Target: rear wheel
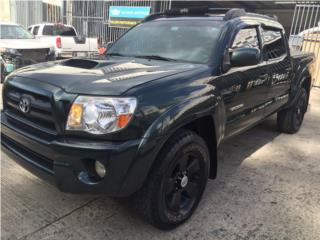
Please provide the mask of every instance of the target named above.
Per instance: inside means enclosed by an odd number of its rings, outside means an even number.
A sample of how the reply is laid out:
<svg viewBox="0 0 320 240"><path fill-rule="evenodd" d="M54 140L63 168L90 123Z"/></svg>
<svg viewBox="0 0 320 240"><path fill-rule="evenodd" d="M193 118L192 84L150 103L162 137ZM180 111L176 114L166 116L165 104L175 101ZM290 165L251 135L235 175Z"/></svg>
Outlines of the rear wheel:
<svg viewBox="0 0 320 240"><path fill-rule="evenodd" d="M301 127L308 104L308 98L307 94L306 89L302 88L298 90L298 97L293 105L289 108L280 111L277 116L277 123L279 131L292 134L297 132L300 128Z"/></svg>
<svg viewBox="0 0 320 240"><path fill-rule="evenodd" d="M182 130L170 139L161 152L156 160L157 161L151 172L143 188L136 194L134 199L136 208L143 217L149 222L159 228L164 229L171 229L179 225L188 219L192 215L200 200L207 182L209 170L209 155L207 147L202 138L190 131Z"/></svg>

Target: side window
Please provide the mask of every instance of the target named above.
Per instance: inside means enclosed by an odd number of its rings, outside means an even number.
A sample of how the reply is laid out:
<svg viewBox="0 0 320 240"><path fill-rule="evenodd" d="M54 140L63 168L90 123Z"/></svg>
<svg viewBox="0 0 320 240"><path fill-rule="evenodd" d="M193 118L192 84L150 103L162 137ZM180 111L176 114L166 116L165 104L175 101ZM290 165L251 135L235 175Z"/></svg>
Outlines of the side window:
<svg viewBox="0 0 320 240"><path fill-rule="evenodd" d="M27 31L28 30L30 33L32 29L32 28L33 27L28 27Z"/></svg>
<svg viewBox="0 0 320 240"><path fill-rule="evenodd" d="M241 29L237 34L232 45L231 49L244 48L248 48L246 47L253 48L258 48L259 50L259 42L256 28L244 28L246 29Z"/></svg>
<svg viewBox="0 0 320 240"><path fill-rule="evenodd" d="M32 32L34 35L37 35L39 30L39 26L35 26Z"/></svg>
<svg viewBox="0 0 320 240"><path fill-rule="evenodd" d="M275 59L283 56L286 55L286 48L283 36L280 30L273 30L263 29L262 34L263 41L264 47L263 46L264 59L266 60Z"/></svg>

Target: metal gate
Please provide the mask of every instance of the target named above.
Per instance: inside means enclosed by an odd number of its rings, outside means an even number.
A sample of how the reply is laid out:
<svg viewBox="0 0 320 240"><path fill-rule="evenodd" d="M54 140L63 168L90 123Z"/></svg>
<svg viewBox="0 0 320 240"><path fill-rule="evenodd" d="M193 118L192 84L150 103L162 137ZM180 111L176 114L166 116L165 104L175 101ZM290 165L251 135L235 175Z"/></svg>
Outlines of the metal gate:
<svg viewBox="0 0 320 240"><path fill-rule="evenodd" d="M161 0L157 1L149 0L125 0L103 1L99 0L87 1L75 1L65 0L63 3L63 22L66 24L70 24L74 26L80 34L90 37L98 37L103 42L108 42L116 40L119 36L123 34L128 28L114 27L110 27L108 23L109 15L109 6L140 6L151 7L151 13L171 9L171 0Z"/></svg>
<svg viewBox="0 0 320 240"><path fill-rule="evenodd" d="M62 13L60 5L52 4L47 3L40 0L10 0L9 4L10 8L10 19L12 22L20 24L26 27L33 24L38 24L44 22L60 22L63 20L61 19Z"/></svg>
<svg viewBox="0 0 320 240"><path fill-rule="evenodd" d="M314 86L320 87L320 2L305 2L296 4L294 12L292 24L290 32L290 37L289 42L292 48L306 52L310 52L314 53L316 57L315 62L311 66L311 70L313 81Z"/></svg>

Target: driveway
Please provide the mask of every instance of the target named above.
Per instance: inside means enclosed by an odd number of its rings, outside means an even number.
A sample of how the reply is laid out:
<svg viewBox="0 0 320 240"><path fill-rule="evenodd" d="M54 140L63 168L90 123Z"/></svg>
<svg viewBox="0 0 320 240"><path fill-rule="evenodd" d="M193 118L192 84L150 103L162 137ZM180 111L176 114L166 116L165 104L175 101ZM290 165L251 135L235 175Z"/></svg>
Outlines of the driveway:
<svg viewBox="0 0 320 240"><path fill-rule="evenodd" d="M166 232L158 230L144 223L123 205L113 199L102 196L73 195L60 192L50 185L32 175L16 164L5 154L1 153L1 215L2 239L86 239L90 240L99 239L215 239L237 240L262 239L292 240L301 239L320 240L320 89L313 89L310 107L301 130L295 135L280 134L276 131L275 116L271 117L257 127L222 144L219 150L219 164L218 177L215 181L210 180L203 198L195 214L187 223L173 231Z"/></svg>

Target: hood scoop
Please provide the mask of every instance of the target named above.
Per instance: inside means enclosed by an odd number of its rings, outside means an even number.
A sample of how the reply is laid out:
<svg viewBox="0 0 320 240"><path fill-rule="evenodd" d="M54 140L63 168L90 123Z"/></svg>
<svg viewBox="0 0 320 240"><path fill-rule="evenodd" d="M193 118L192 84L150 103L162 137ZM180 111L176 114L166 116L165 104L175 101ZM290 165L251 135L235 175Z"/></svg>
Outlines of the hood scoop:
<svg viewBox="0 0 320 240"><path fill-rule="evenodd" d="M60 65L66 66L78 68L89 69L91 69L95 67L100 63L97 62L92 60L82 59L72 59L65 61Z"/></svg>

